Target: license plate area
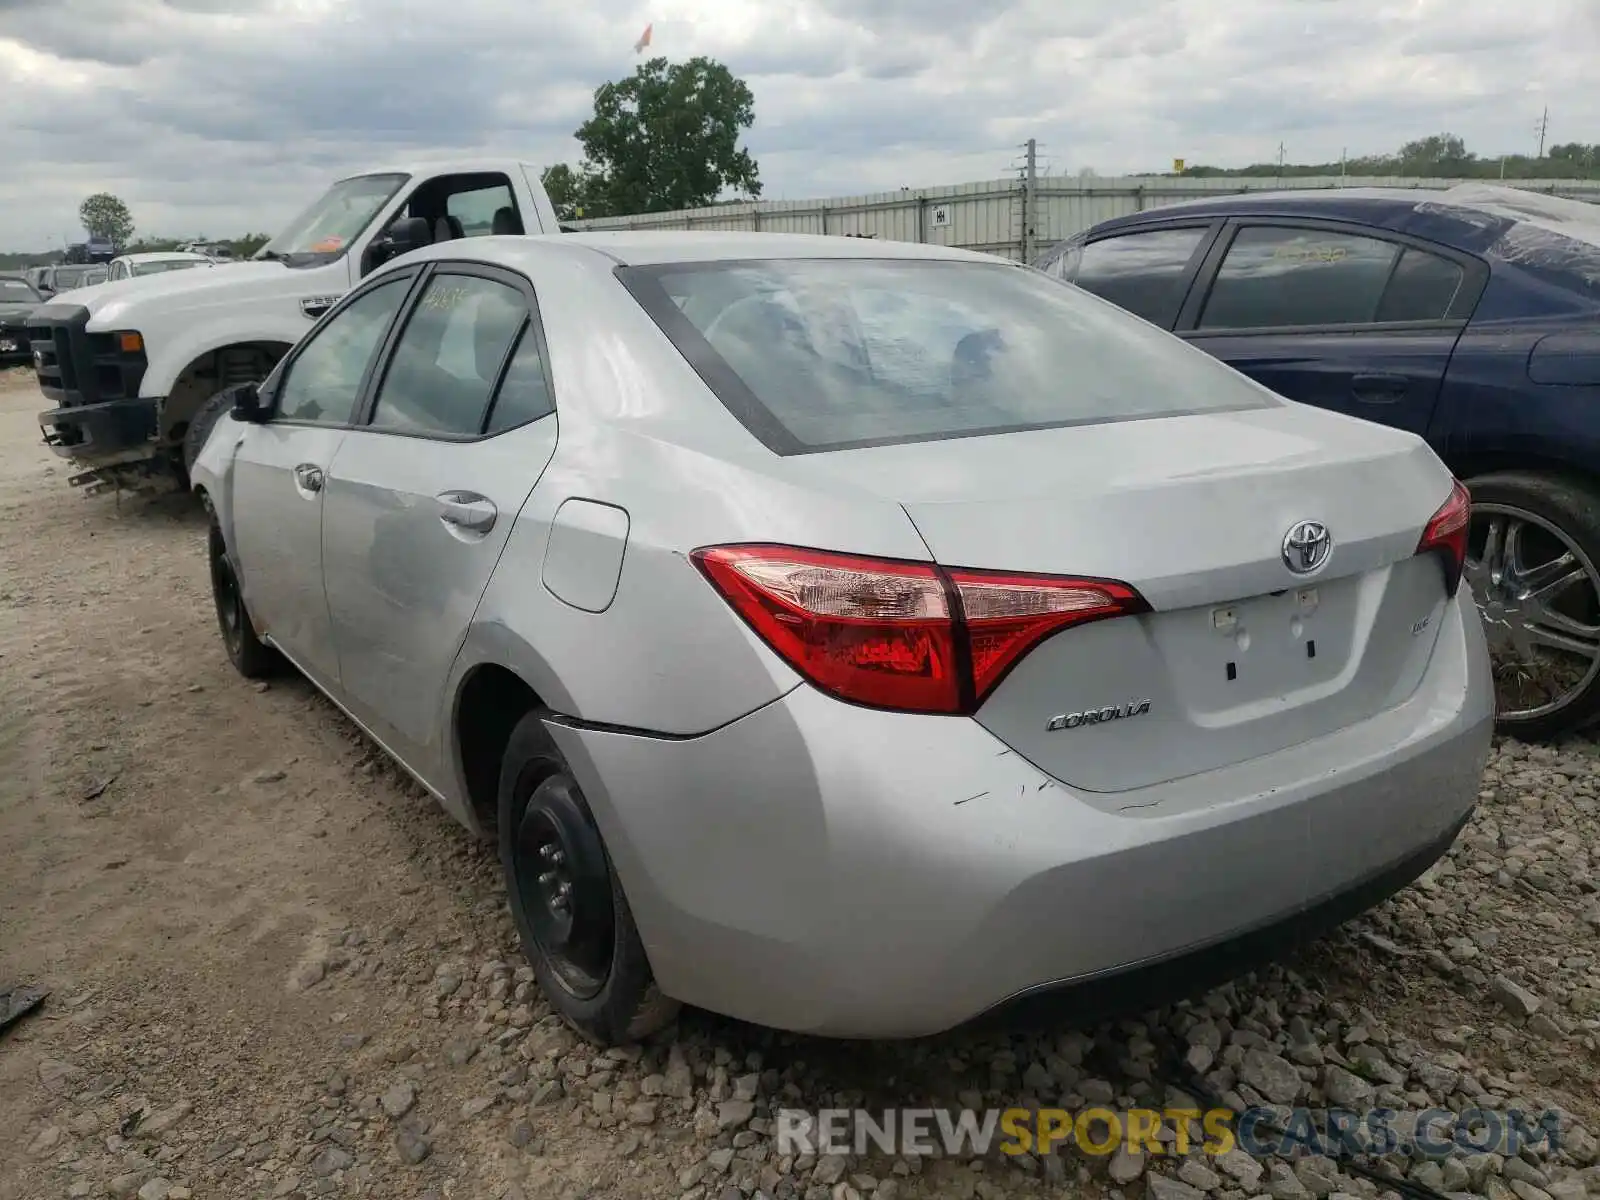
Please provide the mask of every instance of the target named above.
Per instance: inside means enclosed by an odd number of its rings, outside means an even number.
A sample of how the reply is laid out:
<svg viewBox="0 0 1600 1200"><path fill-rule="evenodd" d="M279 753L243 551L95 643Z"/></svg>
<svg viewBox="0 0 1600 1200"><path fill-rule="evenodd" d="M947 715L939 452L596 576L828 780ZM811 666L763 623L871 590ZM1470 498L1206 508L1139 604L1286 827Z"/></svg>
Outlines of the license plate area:
<svg viewBox="0 0 1600 1200"><path fill-rule="evenodd" d="M1336 580L1170 615L1183 618L1160 630L1157 637L1166 667L1186 704L1202 710L1222 710L1277 697L1289 700L1295 693L1325 685L1338 678L1349 662L1359 596L1354 580Z"/></svg>

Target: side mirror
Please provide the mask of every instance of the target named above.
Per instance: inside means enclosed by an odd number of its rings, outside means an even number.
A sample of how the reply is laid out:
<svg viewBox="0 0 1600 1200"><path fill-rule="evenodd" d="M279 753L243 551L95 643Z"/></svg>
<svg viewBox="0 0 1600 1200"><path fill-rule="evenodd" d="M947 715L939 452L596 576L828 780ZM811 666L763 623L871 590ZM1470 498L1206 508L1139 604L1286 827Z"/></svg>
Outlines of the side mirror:
<svg viewBox="0 0 1600 1200"><path fill-rule="evenodd" d="M432 242L431 229L427 219L418 217L396 219L375 244L374 266L375 266Z"/></svg>
<svg viewBox="0 0 1600 1200"><path fill-rule="evenodd" d="M237 420L248 423L262 423L267 417L270 408L262 402L258 384L252 382L239 385L234 389L232 415Z"/></svg>

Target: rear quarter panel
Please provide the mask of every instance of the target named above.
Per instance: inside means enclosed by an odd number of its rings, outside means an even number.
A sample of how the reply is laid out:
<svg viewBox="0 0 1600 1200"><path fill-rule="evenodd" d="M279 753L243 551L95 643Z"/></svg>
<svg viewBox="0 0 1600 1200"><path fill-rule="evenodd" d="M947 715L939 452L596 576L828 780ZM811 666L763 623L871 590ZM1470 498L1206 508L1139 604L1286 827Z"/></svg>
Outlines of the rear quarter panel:
<svg viewBox="0 0 1600 1200"><path fill-rule="evenodd" d="M1498 264L1470 325L1458 342L1449 365L1429 438L1458 476L1511 467L1567 469L1593 475L1600 471L1600 373L1571 369L1559 372L1539 371L1540 378L1562 382L1537 382L1529 370L1539 347L1560 346L1565 364L1600 363L1600 308L1584 303L1580 294L1560 289L1505 264ZM1592 355L1573 356L1569 350L1585 343L1593 345Z"/></svg>
<svg viewBox="0 0 1600 1200"><path fill-rule="evenodd" d="M523 678L551 708L579 720L674 735L695 735L731 722L792 689L800 678L751 632L688 558L697 546L761 540L926 560L929 553L899 505L846 488L828 489L783 482L775 473L779 460L732 417L608 270L596 270L593 249L551 246L535 272L561 434L554 456L519 516L475 617L453 681L456 687L478 661L526 662ZM615 526L626 545L605 545L604 534L591 534L588 544L594 555L621 562L615 593L598 613L561 600L547 585L546 562L555 515L567 500L585 500L626 510L627 520Z"/></svg>

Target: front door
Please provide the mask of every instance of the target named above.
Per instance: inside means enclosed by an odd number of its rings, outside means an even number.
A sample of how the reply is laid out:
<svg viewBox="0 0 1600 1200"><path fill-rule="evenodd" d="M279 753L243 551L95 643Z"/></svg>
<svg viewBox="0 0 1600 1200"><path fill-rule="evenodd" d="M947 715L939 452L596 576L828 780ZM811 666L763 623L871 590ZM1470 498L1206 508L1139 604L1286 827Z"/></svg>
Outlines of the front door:
<svg viewBox="0 0 1600 1200"><path fill-rule="evenodd" d="M250 516L233 523L241 588L257 628L318 683L331 689L338 684L339 667L323 590L322 529L327 471L345 437L372 362L413 280L402 274L375 286L335 313L298 348L269 397L271 415L265 423L247 427L235 456L232 474L232 511Z"/></svg>
<svg viewBox="0 0 1600 1200"><path fill-rule="evenodd" d="M1451 354L1463 327L1474 279L1464 263L1408 244L1315 226L1245 225L1237 230L1208 289L1198 289L1189 306L1192 326L1178 329L1188 340L1289 399L1337 411L1426 436Z"/></svg>
<svg viewBox="0 0 1600 1200"><path fill-rule="evenodd" d="M441 264L422 287L381 373L366 417L342 441L328 472L323 543L327 600L342 673L341 690L350 711L418 773L430 774L440 761L439 721L446 678L520 509L555 448L555 422L531 289L519 277L490 268Z"/></svg>

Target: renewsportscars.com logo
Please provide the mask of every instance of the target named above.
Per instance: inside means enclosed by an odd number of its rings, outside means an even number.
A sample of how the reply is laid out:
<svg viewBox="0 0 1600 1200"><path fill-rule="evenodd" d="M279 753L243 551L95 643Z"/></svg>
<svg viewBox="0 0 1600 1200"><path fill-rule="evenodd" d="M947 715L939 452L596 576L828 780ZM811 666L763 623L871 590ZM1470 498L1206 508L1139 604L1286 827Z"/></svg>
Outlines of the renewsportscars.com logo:
<svg viewBox="0 0 1600 1200"><path fill-rule="evenodd" d="M1512 1157L1525 1147L1547 1145L1552 1155L1560 1149L1560 1116L1553 1109L1534 1115L1515 1110L1278 1109L1253 1108L1237 1114L1228 1108L1114 1109L1093 1107L1074 1111L1062 1108L986 1110L896 1109L875 1113L852 1109L779 1109L775 1133L778 1154L863 1155L875 1150L887 1155L988 1155L996 1145L1003 1155L1050 1154L1072 1147L1092 1156L1110 1155L1124 1148L1131 1153L1177 1157L1197 1153L1218 1157L1239 1151L1258 1158L1297 1152L1339 1159L1400 1153L1433 1159L1491 1153Z"/></svg>

